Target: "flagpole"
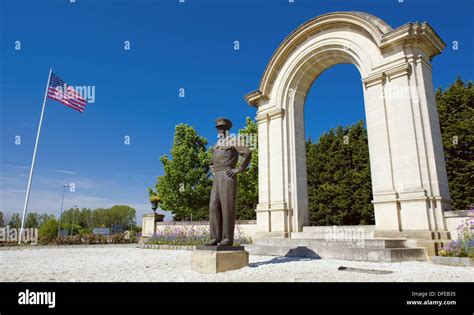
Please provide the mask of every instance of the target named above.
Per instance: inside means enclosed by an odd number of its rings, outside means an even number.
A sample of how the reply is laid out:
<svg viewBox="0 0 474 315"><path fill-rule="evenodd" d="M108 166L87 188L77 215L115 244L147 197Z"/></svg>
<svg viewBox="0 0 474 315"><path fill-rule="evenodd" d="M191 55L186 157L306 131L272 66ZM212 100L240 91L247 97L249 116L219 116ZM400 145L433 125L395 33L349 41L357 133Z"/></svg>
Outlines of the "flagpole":
<svg viewBox="0 0 474 315"><path fill-rule="evenodd" d="M29 177L27 189L24 206L22 217L20 233L19 232L18 244L21 244L21 241L23 233L25 220L29 199L31 185L33 172L34 170L36 154L40 135L43 118L44 114L48 91L52 70L50 67L44 98L41 113L39 124L37 132L35 145L32 160Z"/></svg>

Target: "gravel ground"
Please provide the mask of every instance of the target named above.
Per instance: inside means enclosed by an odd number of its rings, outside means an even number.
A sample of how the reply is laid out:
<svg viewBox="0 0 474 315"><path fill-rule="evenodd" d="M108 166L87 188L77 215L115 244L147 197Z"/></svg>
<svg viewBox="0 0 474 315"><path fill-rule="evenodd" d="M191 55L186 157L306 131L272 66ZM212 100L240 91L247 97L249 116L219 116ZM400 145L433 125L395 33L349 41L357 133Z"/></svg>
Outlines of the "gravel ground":
<svg viewBox="0 0 474 315"><path fill-rule="evenodd" d="M434 265L430 262L376 263L346 261L327 259L318 260L314 259L261 256L250 256L250 266L242 269L213 275L205 275L192 271L190 267L191 251L143 249L128 245L119 246L48 247L0 249L0 281L59 281L72 282L76 281L121 282L131 281L144 282L197 282L201 281L222 282L238 281L247 282L364 282L408 282L412 281L433 282L450 282L463 281L474 282L474 267L455 267ZM336 270L341 266L393 271L393 274L371 274Z"/></svg>

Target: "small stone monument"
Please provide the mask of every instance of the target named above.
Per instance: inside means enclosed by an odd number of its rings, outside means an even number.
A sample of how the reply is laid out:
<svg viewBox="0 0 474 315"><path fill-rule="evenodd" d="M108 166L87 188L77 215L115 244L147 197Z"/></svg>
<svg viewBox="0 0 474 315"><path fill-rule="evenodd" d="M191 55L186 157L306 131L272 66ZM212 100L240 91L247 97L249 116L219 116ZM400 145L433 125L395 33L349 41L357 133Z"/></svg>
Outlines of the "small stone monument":
<svg viewBox="0 0 474 315"><path fill-rule="evenodd" d="M192 254L192 269L202 273L215 273L238 269L248 266L249 260L249 253L245 251L243 246L234 246L235 213L236 205L237 179L236 174L243 172L247 167L250 162L251 154L249 148L236 142L236 138L229 138L229 131L232 126L232 122L228 119L219 117L216 121L216 126L219 140L214 148L210 166L214 175L214 179L211 194L209 212L211 241L206 244L195 249ZM240 155L242 160L239 166L237 166Z"/></svg>

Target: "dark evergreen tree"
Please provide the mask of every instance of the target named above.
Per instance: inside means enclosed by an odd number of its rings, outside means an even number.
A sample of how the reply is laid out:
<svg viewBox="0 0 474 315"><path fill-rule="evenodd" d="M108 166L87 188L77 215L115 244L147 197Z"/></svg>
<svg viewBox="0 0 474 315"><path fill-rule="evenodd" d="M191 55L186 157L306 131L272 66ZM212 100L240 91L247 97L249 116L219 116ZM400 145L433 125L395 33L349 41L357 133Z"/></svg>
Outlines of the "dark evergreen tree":
<svg viewBox="0 0 474 315"><path fill-rule="evenodd" d="M453 84L443 91L439 88L436 92L436 98L446 163L449 184L449 188L453 210L463 210L467 209L474 204L474 161L473 157L474 149L474 86L472 82L464 83L459 77Z"/></svg>
<svg viewBox="0 0 474 315"><path fill-rule="evenodd" d="M307 159L308 189L310 220L311 225L343 225L374 224L373 207L371 203L372 193L367 139L367 135L362 120L356 124L345 128L339 126L322 135L317 144L308 139L307 146Z"/></svg>

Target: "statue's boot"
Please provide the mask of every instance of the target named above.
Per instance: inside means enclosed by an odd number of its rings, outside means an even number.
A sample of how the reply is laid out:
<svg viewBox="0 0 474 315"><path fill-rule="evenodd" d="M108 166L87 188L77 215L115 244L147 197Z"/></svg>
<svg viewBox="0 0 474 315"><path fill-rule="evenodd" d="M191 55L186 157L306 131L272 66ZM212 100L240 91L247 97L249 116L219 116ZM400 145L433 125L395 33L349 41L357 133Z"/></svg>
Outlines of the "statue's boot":
<svg viewBox="0 0 474 315"><path fill-rule="evenodd" d="M211 240L210 241L210 242L203 244L206 246L214 246L219 245L217 244L221 241L213 239Z"/></svg>
<svg viewBox="0 0 474 315"><path fill-rule="evenodd" d="M223 239L221 242L217 243L217 246L233 246L233 241L232 241L228 239Z"/></svg>

